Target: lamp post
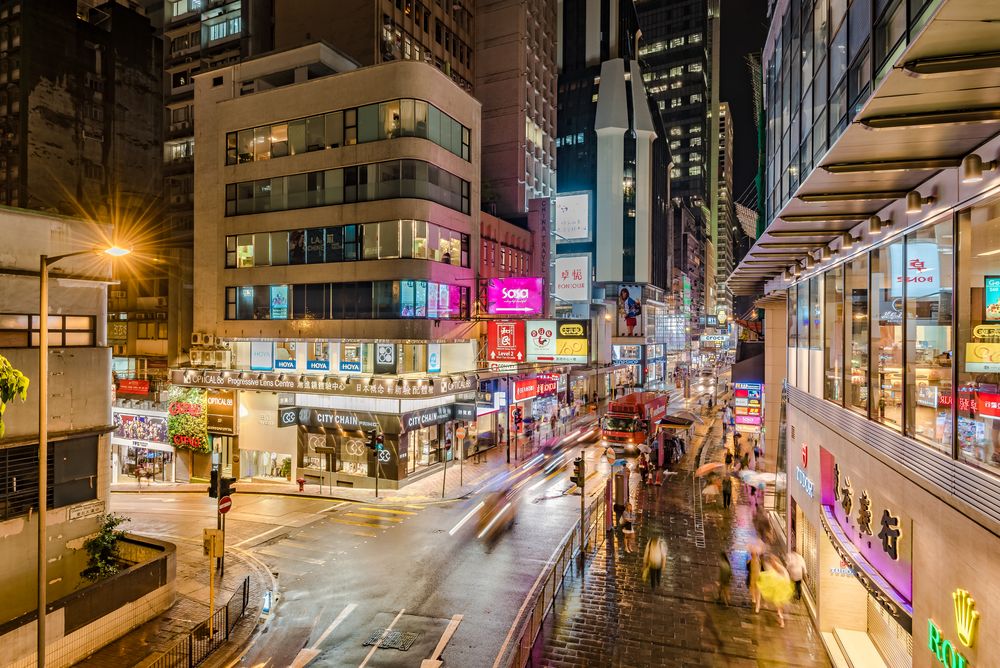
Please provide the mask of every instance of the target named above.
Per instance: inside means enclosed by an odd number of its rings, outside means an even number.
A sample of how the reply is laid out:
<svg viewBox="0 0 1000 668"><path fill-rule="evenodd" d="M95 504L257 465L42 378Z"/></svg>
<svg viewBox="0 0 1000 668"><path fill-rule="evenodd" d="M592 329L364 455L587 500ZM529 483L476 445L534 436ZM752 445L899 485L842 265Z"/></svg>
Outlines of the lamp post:
<svg viewBox="0 0 1000 668"><path fill-rule="evenodd" d="M37 567L38 571L37 610L37 668L44 668L46 657L46 625L47 583L46 565L47 559L47 462L48 456L47 423L48 329L48 271L50 266L65 258L96 253L103 253L116 258L128 254L130 250L116 246L103 249L81 251L55 256L40 255L39 312L39 379L38 400L39 456L38 535Z"/></svg>

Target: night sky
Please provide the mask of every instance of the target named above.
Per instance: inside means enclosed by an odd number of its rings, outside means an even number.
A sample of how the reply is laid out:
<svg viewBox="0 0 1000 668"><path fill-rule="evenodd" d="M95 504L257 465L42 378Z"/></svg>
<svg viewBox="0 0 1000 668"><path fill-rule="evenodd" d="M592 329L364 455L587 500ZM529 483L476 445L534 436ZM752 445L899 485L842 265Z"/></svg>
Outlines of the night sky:
<svg viewBox="0 0 1000 668"><path fill-rule="evenodd" d="M756 168L756 134L753 117L753 101L750 74L745 61L746 54L762 50L768 27L766 16L767 0L721 0L721 36L722 46L720 60L721 79L720 100L729 102L734 120L734 199L741 202L741 196L754 179Z"/></svg>

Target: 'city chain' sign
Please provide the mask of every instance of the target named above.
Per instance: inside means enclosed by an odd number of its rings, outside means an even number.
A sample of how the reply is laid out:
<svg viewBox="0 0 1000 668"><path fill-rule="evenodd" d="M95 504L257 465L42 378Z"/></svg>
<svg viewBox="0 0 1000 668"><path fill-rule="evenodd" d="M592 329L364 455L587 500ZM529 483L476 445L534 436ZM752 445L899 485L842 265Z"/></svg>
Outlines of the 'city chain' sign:
<svg viewBox="0 0 1000 668"><path fill-rule="evenodd" d="M179 369L171 371L171 383L176 386L197 387L213 387L252 390L298 392L348 396L370 396L391 398L433 397L475 390L478 384L474 375L436 378L432 382L406 379L399 383L397 379L357 377L352 378L323 375L308 375L255 372L242 372L238 370L217 371L213 370Z"/></svg>

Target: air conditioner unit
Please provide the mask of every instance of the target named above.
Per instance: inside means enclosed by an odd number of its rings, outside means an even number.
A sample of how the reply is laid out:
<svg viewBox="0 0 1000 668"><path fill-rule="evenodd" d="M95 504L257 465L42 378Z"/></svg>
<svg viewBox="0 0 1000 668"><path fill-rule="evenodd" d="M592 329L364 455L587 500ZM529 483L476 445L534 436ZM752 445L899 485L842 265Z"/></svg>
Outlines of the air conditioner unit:
<svg viewBox="0 0 1000 668"><path fill-rule="evenodd" d="M113 356L123 356L127 354L126 345L113 345Z"/></svg>
<svg viewBox="0 0 1000 668"><path fill-rule="evenodd" d="M191 336L191 342L192 346L199 346L203 344L203 334L199 332L194 332Z"/></svg>
<svg viewBox="0 0 1000 668"><path fill-rule="evenodd" d="M204 352L200 350L190 350L190 359L192 366L203 366L204 362L203 363Z"/></svg>
<svg viewBox="0 0 1000 668"><path fill-rule="evenodd" d="M155 318L159 320L167 320L168 318L168 314L166 313L155 313Z"/></svg>
<svg viewBox="0 0 1000 668"><path fill-rule="evenodd" d="M203 346L211 346L215 345L216 339L214 335L210 334L202 334Z"/></svg>
<svg viewBox="0 0 1000 668"><path fill-rule="evenodd" d="M157 306L162 307L166 307L167 305L167 298L165 297L158 297L156 303Z"/></svg>
<svg viewBox="0 0 1000 668"><path fill-rule="evenodd" d="M231 350L216 350L214 353L214 362L216 367L221 368L229 368L232 354Z"/></svg>

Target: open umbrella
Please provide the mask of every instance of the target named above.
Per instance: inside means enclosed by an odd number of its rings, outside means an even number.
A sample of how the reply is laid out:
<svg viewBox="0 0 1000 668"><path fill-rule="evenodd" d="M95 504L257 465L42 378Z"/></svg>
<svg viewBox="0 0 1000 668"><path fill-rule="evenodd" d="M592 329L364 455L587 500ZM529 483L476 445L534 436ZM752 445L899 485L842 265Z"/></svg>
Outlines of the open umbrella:
<svg viewBox="0 0 1000 668"><path fill-rule="evenodd" d="M697 422L703 424L704 420L692 411L685 409L679 409L672 412L668 418L679 418L686 419L693 423Z"/></svg>
<svg viewBox="0 0 1000 668"><path fill-rule="evenodd" d="M696 477L700 477L705 475L710 472L715 470L724 468L724 463L720 462L714 462L705 464L696 469L695 474Z"/></svg>
<svg viewBox="0 0 1000 668"><path fill-rule="evenodd" d="M693 420L680 416L671 415L661 418L657 423L660 428L669 429L686 429L694 423Z"/></svg>

